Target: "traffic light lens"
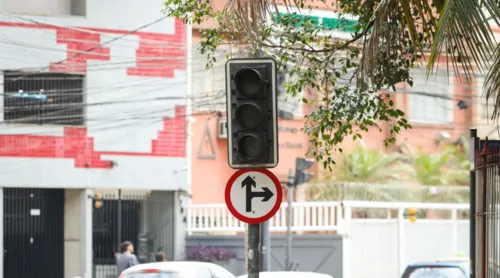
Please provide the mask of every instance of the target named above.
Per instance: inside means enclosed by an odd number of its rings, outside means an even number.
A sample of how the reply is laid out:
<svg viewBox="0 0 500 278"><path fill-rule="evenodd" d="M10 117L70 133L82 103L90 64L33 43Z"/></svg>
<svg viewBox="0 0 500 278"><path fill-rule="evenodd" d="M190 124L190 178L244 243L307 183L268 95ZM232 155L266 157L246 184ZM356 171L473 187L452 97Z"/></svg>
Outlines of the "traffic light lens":
<svg viewBox="0 0 500 278"><path fill-rule="evenodd" d="M242 105L237 109L236 113L237 119L244 127L249 129L253 129L257 127L262 118L261 110L260 110L258 106L252 103L247 103Z"/></svg>
<svg viewBox="0 0 500 278"><path fill-rule="evenodd" d="M240 92L247 96L252 96L256 94L260 90L261 86L262 78L260 73L252 69L243 69L236 74L234 78L236 85L236 89Z"/></svg>
<svg viewBox="0 0 500 278"><path fill-rule="evenodd" d="M259 158L262 152L262 146L260 141L257 137L250 135L245 135L239 142L239 146L241 153L245 155L248 158L254 159Z"/></svg>

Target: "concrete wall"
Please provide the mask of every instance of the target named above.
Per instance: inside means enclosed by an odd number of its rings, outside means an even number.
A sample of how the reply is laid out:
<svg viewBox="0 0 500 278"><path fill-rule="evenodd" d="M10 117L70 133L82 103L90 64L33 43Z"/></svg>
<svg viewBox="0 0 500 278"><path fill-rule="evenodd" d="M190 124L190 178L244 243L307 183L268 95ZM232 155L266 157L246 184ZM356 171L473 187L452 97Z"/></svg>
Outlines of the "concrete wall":
<svg viewBox="0 0 500 278"><path fill-rule="evenodd" d="M0 84L4 83L3 70L23 69L32 72L44 71L77 73L85 76L85 127L66 127L54 125L38 125L6 123L0 112L0 163L5 171L0 177L0 184L5 187L100 188L187 190L186 127L185 107L186 101L186 29L181 21L165 17L161 12L164 6L163 1L151 0L92 0L80 1L78 5L85 5L86 16L59 16L62 12L67 13L69 0L49 1L51 6L44 10L39 7L48 1L19 1L7 0L1 8L0 33L10 39L2 47L0 58ZM3 97L13 92L4 92L0 85L0 110L3 110ZM7 14L13 8L18 15ZM35 10L28 6L36 2Z"/></svg>
<svg viewBox="0 0 500 278"><path fill-rule="evenodd" d="M304 271L314 271L329 274L337 278L342 278L342 237L335 235L294 235L293 239L292 254L292 259L299 261L299 270ZM236 253L236 258L223 266L237 276L245 273L245 245L244 236L238 235L233 236L188 236L186 242L187 248L198 245L222 247L227 248ZM275 235L271 239L271 270L277 271L283 269L285 258L285 236Z"/></svg>

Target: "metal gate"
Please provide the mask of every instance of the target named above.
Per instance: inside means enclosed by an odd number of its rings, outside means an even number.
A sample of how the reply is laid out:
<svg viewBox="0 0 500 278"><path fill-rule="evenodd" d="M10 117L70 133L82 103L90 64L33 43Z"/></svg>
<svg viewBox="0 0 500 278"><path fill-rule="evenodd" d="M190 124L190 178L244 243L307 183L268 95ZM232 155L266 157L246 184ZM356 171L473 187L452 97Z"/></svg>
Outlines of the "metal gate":
<svg viewBox="0 0 500 278"><path fill-rule="evenodd" d="M476 139L473 131L472 136L474 146L473 150L478 150L473 152L475 156L473 160L475 169L471 175L471 208L475 213L475 220L471 222L472 234L471 242L474 252L471 252L472 268L473 277L480 278L500 278L500 153L500 141L494 141L489 143L487 137L485 141Z"/></svg>
<svg viewBox="0 0 500 278"><path fill-rule="evenodd" d="M131 192L115 190L103 192L103 207L93 209L93 278L118 278L116 271L116 256L119 251L119 244L124 241L131 241L135 248L135 252L141 262L153 261L156 253L162 253L168 258L172 258L174 250L174 234L175 230L174 219L174 192L165 191Z"/></svg>
<svg viewBox="0 0 500 278"><path fill-rule="evenodd" d="M64 189L53 189L3 188L4 201L4 278L24 278L41 277L64 278Z"/></svg>

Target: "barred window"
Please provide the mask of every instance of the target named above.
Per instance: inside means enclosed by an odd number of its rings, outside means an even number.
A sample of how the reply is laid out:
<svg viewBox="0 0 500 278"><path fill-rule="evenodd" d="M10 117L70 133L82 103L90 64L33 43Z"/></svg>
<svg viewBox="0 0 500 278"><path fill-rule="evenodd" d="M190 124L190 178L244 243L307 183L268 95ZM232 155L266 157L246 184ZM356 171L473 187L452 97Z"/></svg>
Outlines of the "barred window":
<svg viewBox="0 0 500 278"><path fill-rule="evenodd" d="M84 96L83 90L84 76L82 75L59 73L40 73L34 74L16 71L4 71L4 101L3 105L4 121L12 123L39 124L68 125L84 125Z"/></svg>
<svg viewBox="0 0 500 278"><path fill-rule="evenodd" d="M437 124L448 124L454 122L454 102L453 98L454 90L454 81L453 77L448 77L447 73L443 71L430 76L428 82L424 70L415 70L412 74L414 82L413 87L408 89L409 94L409 120L413 122Z"/></svg>

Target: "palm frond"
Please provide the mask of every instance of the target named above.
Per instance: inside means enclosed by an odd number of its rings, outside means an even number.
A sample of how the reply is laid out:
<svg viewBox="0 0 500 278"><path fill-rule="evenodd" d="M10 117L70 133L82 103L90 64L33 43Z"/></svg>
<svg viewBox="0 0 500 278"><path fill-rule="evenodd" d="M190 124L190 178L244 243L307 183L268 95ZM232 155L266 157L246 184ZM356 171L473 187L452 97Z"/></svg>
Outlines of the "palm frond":
<svg viewBox="0 0 500 278"><path fill-rule="evenodd" d="M431 50L430 56L427 67L427 75L432 73L442 53L444 47L448 62L450 62L457 73L460 66L466 75L471 78L477 69L481 72L485 72L489 67L489 62L496 45L492 30L489 24L487 15L484 12L478 0L447 0L440 12L440 16ZM492 13L497 13L498 7L491 5L493 0L484 0L484 6L490 8Z"/></svg>
<svg viewBox="0 0 500 278"><path fill-rule="evenodd" d="M337 180L341 181L360 182L391 182L400 181L404 175L412 174L410 173L414 170L409 165L402 163L403 157L402 155L395 153L387 153L377 150L369 150L362 146L343 156L343 163L337 166L335 171Z"/></svg>
<svg viewBox="0 0 500 278"><path fill-rule="evenodd" d="M496 50L493 63L486 77L484 92L488 103L491 98L495 104L492 115L492 120L498 119L500 115L500 43Z"/></svg>

